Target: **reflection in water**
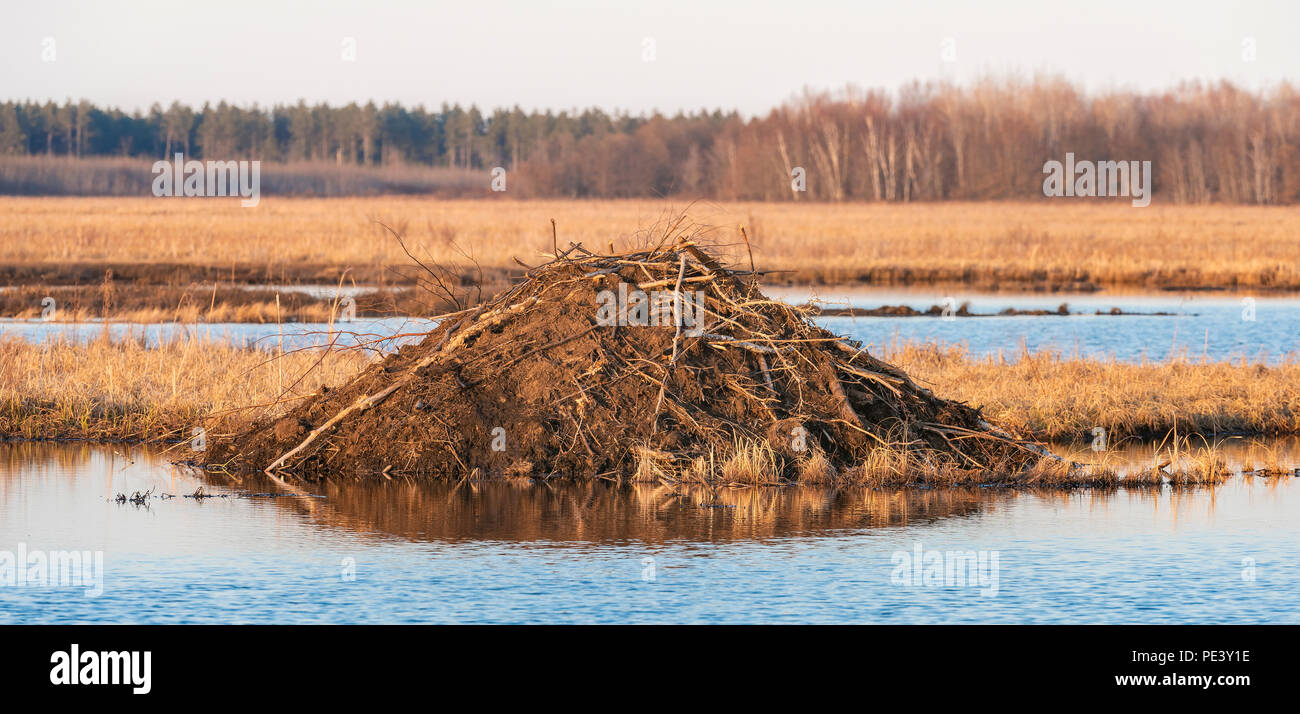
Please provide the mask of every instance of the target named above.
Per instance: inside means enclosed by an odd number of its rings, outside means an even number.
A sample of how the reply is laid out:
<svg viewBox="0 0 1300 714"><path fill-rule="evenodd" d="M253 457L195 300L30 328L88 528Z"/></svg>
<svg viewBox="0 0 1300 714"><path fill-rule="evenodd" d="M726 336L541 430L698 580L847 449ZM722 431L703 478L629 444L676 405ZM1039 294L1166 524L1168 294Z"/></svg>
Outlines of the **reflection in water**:
<svg viewBox="0 0 1300 714"><path fill-rule="evenodd" d="M1262 468L1272 472L1293 472L1300 463L1300 437L1293 436L1266 438L1233 436L1204 439L1198 435L1187 440L1195 453L1207 449L1213 449L1231 470L1254 471ZM1133 469L1153 468L1157 464L1165 462L1177 448L1172 438L1168 440L1149 441L1130 439L1104 443L1104 448L1096 451L1091 443L1061 443L1049 445L1052 451L1063 458L1080 463L1110 466L1123 474ZM1187 453L1184 448L1181 456L1186 457Z"/></svg>
<svg viewBox="0 0 1300 714"><path fill-rule="evenodd" d="M171 464L175 455L151 448L37 442L0 445L0 506L33 498L47 502L41 516L58 519L73 515L78 504L110 502L119 494L151 493L139 507L176 509L177 503L159 497L185 498L201 487L213 497L199 502L240 500L258 502L261 507L243 517L263 518L268 507L306 522L361 534L431 541L534 541L603 543L620 542L718 541L806 536L844 530L906 525L975 514L995 503L1023 495L996 489L893 490L804 488L756 489L669 488L657 485L618 485L604 481L533 483L525 480L478 482L424 481L297 483L259 475L232 476Z"/></svg>
<svg viewBox="0 0 1300 714"><path fill-rule="evenodd" d="M104 552L104 593L92 599L76 588L0 587L0 622L1190 622L1295 622L1294 593L1300 590L1294 545L1300 533L1297 478L1236 477L1217 487L1030 492L1001 489L884 490L800 488L689 490L593 483L375 483L289 484L261 476L240 479L173 466L168 453L119 445L0 443L0 550L84 550ZM897 554L926 550L1000 553L999 594L990 598L971 588L899 586L891 577ZM1258 445L1261 466L1268 451L1294 453L1294 443ZM111 499L138 491L152 493L140 506ZM185 498L201 487L214 498Z"/></svg>
<svg viewBox="0 0 1300 714"><path fill-rule="evenodd" d="M648 485L616 485L604 481L535 483L521 481L469 483L423 482L364 483L342 482L308 486L303 492L324 495L325 499L277 498L276 505L307 516L318 523L364 533L381 533L414 540L466 541L482 540L618 542L717 541L814 535L830 531L904 525L975 513L1010 494L984 489L881 491L866 489L831 490L820 488L749 489L677 489ZM245 478L237 487L267 492L278 488L269 478ZM208 476L213 485L230 485L224 476Z"/></svg>
<svg viewBox="0 0 1300 714"><path fill-rule="evenodd" d="M155 448L36 442L0 445L0 504L47 492L83 502L89 495L108 501L118 494L152 493L142 507L160 505L158 496L186 497L200 487L217 499L251 500L305 522L365 535L389 536L416 541L534 541L595 543L697 541L705 542L829 535L837 532L924 524L947 518L976 516L1026 498L1046 504L1084 501L1099 507L1114 499L1179 503L1181 488L1061 491L990 488L896 489L797 487L740 489L584 482L483 481L289 482L259 474L239 476L207 472L171 463L177 455ZM1218 445L1229 465L1300 464L1300 438L1267 441L1230 439ZM1100 454L1081 444L1054 444L1055 452L1076 461L1147 465L1152 461L1153 445L1130 442ZM1201 488L1192 500L1214 506L1213 488Z"/></svg>

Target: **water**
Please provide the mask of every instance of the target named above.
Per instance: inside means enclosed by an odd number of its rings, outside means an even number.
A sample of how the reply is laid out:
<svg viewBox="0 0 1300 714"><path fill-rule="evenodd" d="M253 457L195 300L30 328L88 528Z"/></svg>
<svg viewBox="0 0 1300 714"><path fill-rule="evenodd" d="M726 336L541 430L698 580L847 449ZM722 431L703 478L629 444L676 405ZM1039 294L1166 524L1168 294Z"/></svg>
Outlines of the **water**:
<svg viewBox="0 0 1300 714"><path fill-rule="evenodd" d="M437 324L434 320L422 318L359 318L348 322L337 322L332 326L327 323L176 323L77 323L43 322L36 320L0 320L0 340L15 338L39 344L55 341L82 343L99 339L106 333L112 340L134 340L152 346L180 339L193 339L278 350L282 338L285 350L324 346L331 343L340 346L352 346L363 342L382 350L389 350L411 341L417 341Z"/></svg>
<svg viewBox="0 0 1300 714"><path fill-rule="evenodd" d="M330 300L359 296L366 293L376 292L387 288L376 285L341 285L311 284L250 284L237 286L250 291L275 291L285 293L298 293L310 298Z"/></svg>
<svg viewBox="0 0 1300 714"><path fill-rule="evenodd" d="M1295 478L1236 477L1218 488L1027 493L997 489L909 490L733 489L675 494L662 487L617 487L609 484L413 483L281 485L264 478L211 476L170 465L167 455L139 447L0 443L0 578L5 551L103 551L103 594L89 598L81 587L0 586L0 623L394 623L403 622L562 623L695 622L954 623L967 622L1300 623L1300 568L1295 545L1300 539L1300 489ZM914 572L903 562L920 553L984 552L983 584L910 582ZM178 497L117 504L112 495L148 489ZM1293 464L1300 452L1294 441L1261 446ZM200 487L223 497L200 500L182 497Z"/></svg>
<svg viewBox="0 0 1300 714"><path fill-rule="evenodd" d="M938 317L820 317L818 322L833 332L855 338L877 349L893 341L908 341L965 345L973 356L1001 355L1014 361L1023 345L1032 351L1054 349L1068 355L1132 362L1164 360L1172 354L1213 361L1245 359L1276 363L1300 351L1300 296L1256 297L1213 293L1105 294L964 293L931 289L846 290L826 288L815 293L830 306L878 307L884 305L906 305L922 311L951 297L959 304L970 301L972 313L995 313L1005 308L1054 310L1064 301L1076 315L967 317L948 320ZM323 345L330 341L330 326L324 323L202 324L112 324L106 327L113 339L132 338L151 344L190 336L277 349L282 332L286 349ZM375 345L388 350L435 324L423 318L360 319L335 325L337 344L346 345L404 335ZM37 321L0 320L0 339L12 337L40 343L54 339L84 341L99 338L106 329L102 323L45 323ZM808 288L770 288L770 295L796 304L806 302L815 292ZM1126 312L1165 313L1169 315L1095 315L1096 311L1108 312L1115 306ZM1254 301L1249 310L1242 300L1248 298Z"/></svg>
<svg viewBox="0 0 1300 714"><path fill-rule="evenodd" d="M773 288L765 290L773 297L800 305L815 295L829 307L904 305L923 311L951 297L957 305L968 302L972 313L996 313L1006 308L1055 310L1067 302L1072 316L1016 316L964 317L946 320L940 317L821 317L818 322L836 334L847 334L877 348L894 341L964 344L975 357L1001 354L1009 360L1015 359L1023 343L1031 352L1049 348L1071 355L1131 362L1163 360L1172 354L1217 361L1243 358L1275 363L1300 350L1300 297L1209 293L1112 294L1106 293L967 293L930 288L861 290L793 288ZM1170 313L1166 315L1095 315L1117 307L1127 313Z"/></svg>

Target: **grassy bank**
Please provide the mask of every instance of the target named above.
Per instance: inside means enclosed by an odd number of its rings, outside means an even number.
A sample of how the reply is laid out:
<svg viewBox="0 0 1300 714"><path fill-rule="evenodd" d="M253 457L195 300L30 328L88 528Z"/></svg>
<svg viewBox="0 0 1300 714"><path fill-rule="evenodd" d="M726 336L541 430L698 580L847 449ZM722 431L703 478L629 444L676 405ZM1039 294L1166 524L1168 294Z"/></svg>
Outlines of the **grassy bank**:
<svg viewBox="0 0 1300 714"><path fill-rule="evenodd" d="M1015 362L994 357L973 359L962 347L905 344L893 346L882 356L940 395L982 406L987 418L1038 440L1092 440L1094 428L1104 428L1111 443L1127 437L1161 437L1175 429L1182 433L1300 434L1300 362L1292 360L1276 366L1247 362L1195 362L1178 360L1139 364L1065 358L1059 353L1047 351L1019 355Z"/></svg>
<svg viewBox="0 0 1300 714"><path fill-rule="evenodd" d="M189 439L193 429L201 425L212 433L241 427L251 417L280 409L292 400L348 378L364 365L366 357L358 352L292 352L277 360L266 351L233 347L211 342L182 340L154 349L132 342L97 341L86 345L55 344L39 347L19 340L0 341L0 438L44 439L59 438L139 441Z"/></svg>
<svg viewBox="0 0 1300 714"><path fill-rule="evenodd" d="M359 283L412 283L413 272L395 273L391 266L410 266L410 260L374 219L380 219L407 236L409 244L422 256L472 272L464 251L488 271L522 270L514 258L535 265L539 253L552 250L550 219L556 219L561 244L577 240L593 248L626 247L646 240L648 227L688 206L685 201L633 200L435 200L416 198L297 199L265 197L259 207L246 209L227 199L91 198L0 198L0 281L12 284L99 282L109 268L121 279L167 283L222 280L253 283L354 280ZM932 204L728 203L700 202L689 207L692 221L718 227L711 238L728 246L735 262L749 263L738 226L744 225L759 269L786 270L770 280L837 284L866 281L874 284L957 283L983 288L1085 289L1094 287L1300 289L1300 212L1287 208L1214 205L1154 205L1141 209L1122 204L1047 199L1033 202L943 203Z"/></svg>
<svg viewBox="0 0 1300 714"><path fill-rule="evenodd" d="M13 340L0 343L0 437L149 440L186 435L207 415L209 429L235 429L253 416L275 412L293 399L342 382L366 364L368 357L356 352L292 352L277 360L269 352L187 339L152 350L134 342L37 345ZM986 418L1042 441L1091 440L1093 428L1104 427L1112 445L1130 436L1162 436L1176 428L1181 434L1204 433L1300 434L1300 362L1268 367L1262 364L1169 362L1136 364L1067 359L1052 353L1025 354L1016 362L971 358L959 348L938 348L926 345L896 345L882 356L940 395L983 407ZM243 406L280 405L245 411L231 411Z"/></svg>

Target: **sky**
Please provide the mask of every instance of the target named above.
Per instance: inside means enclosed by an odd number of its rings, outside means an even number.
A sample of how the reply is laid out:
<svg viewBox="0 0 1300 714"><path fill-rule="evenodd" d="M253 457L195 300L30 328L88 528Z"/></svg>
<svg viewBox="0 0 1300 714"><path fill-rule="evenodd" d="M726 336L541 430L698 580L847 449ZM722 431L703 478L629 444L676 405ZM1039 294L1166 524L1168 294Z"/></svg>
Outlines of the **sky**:
<svg viewBox="0 0 1300 714"><path fill-rule="evenodd" d="M857 87L894 89L913 80L968 83L983 76L1053 74L1093 90L1170 88L1183 81L1228 79L1253 89L1300 81L1300 0L1097 0L1089 2L931 0L927 1L693 0L574 2L563 0L373 1L230 0L204 3L170 0L9 0L0 29L0 99L84 99L130 111L177 100L194 105L222 100L243 104L393 102L434 107L444 102L557 110L591 106L634 113L722 108L759 115L808 88L818 91Z"/></svg>

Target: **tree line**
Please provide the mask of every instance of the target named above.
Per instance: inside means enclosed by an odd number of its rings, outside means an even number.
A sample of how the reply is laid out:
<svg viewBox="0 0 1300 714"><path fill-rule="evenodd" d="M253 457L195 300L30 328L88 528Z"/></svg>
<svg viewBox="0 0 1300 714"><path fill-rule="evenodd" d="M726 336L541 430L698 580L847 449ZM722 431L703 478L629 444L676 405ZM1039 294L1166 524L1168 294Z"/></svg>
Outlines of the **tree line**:
<svg viewBox="0 0 1300 714"><path fill-rule="evenodd" d="M239 106L222 102L195 108L178 103L130 113L85 102L7 102L0 105L0 156L127 157L156 160L181 152L193 158L244 159L354 167L439 167L469 170L508 169L512 195L570 197L678 196L762 200L892 201L977 200L1042 196L1043 164L1071 153L1083 160L1153 161L1155 194L1163 201L1286 204L1300 202L1300 96L1289 83L1253 93L1228 83L1191 83L1156 92L1113 91L1091 94L1062 79L987 78L967 86L917 82L893 91L849 88L838 92L807 92L758 117L717 110L688 113L636 115L592 109L559 112L443 106L435 110L393 104Z"/></svg>

